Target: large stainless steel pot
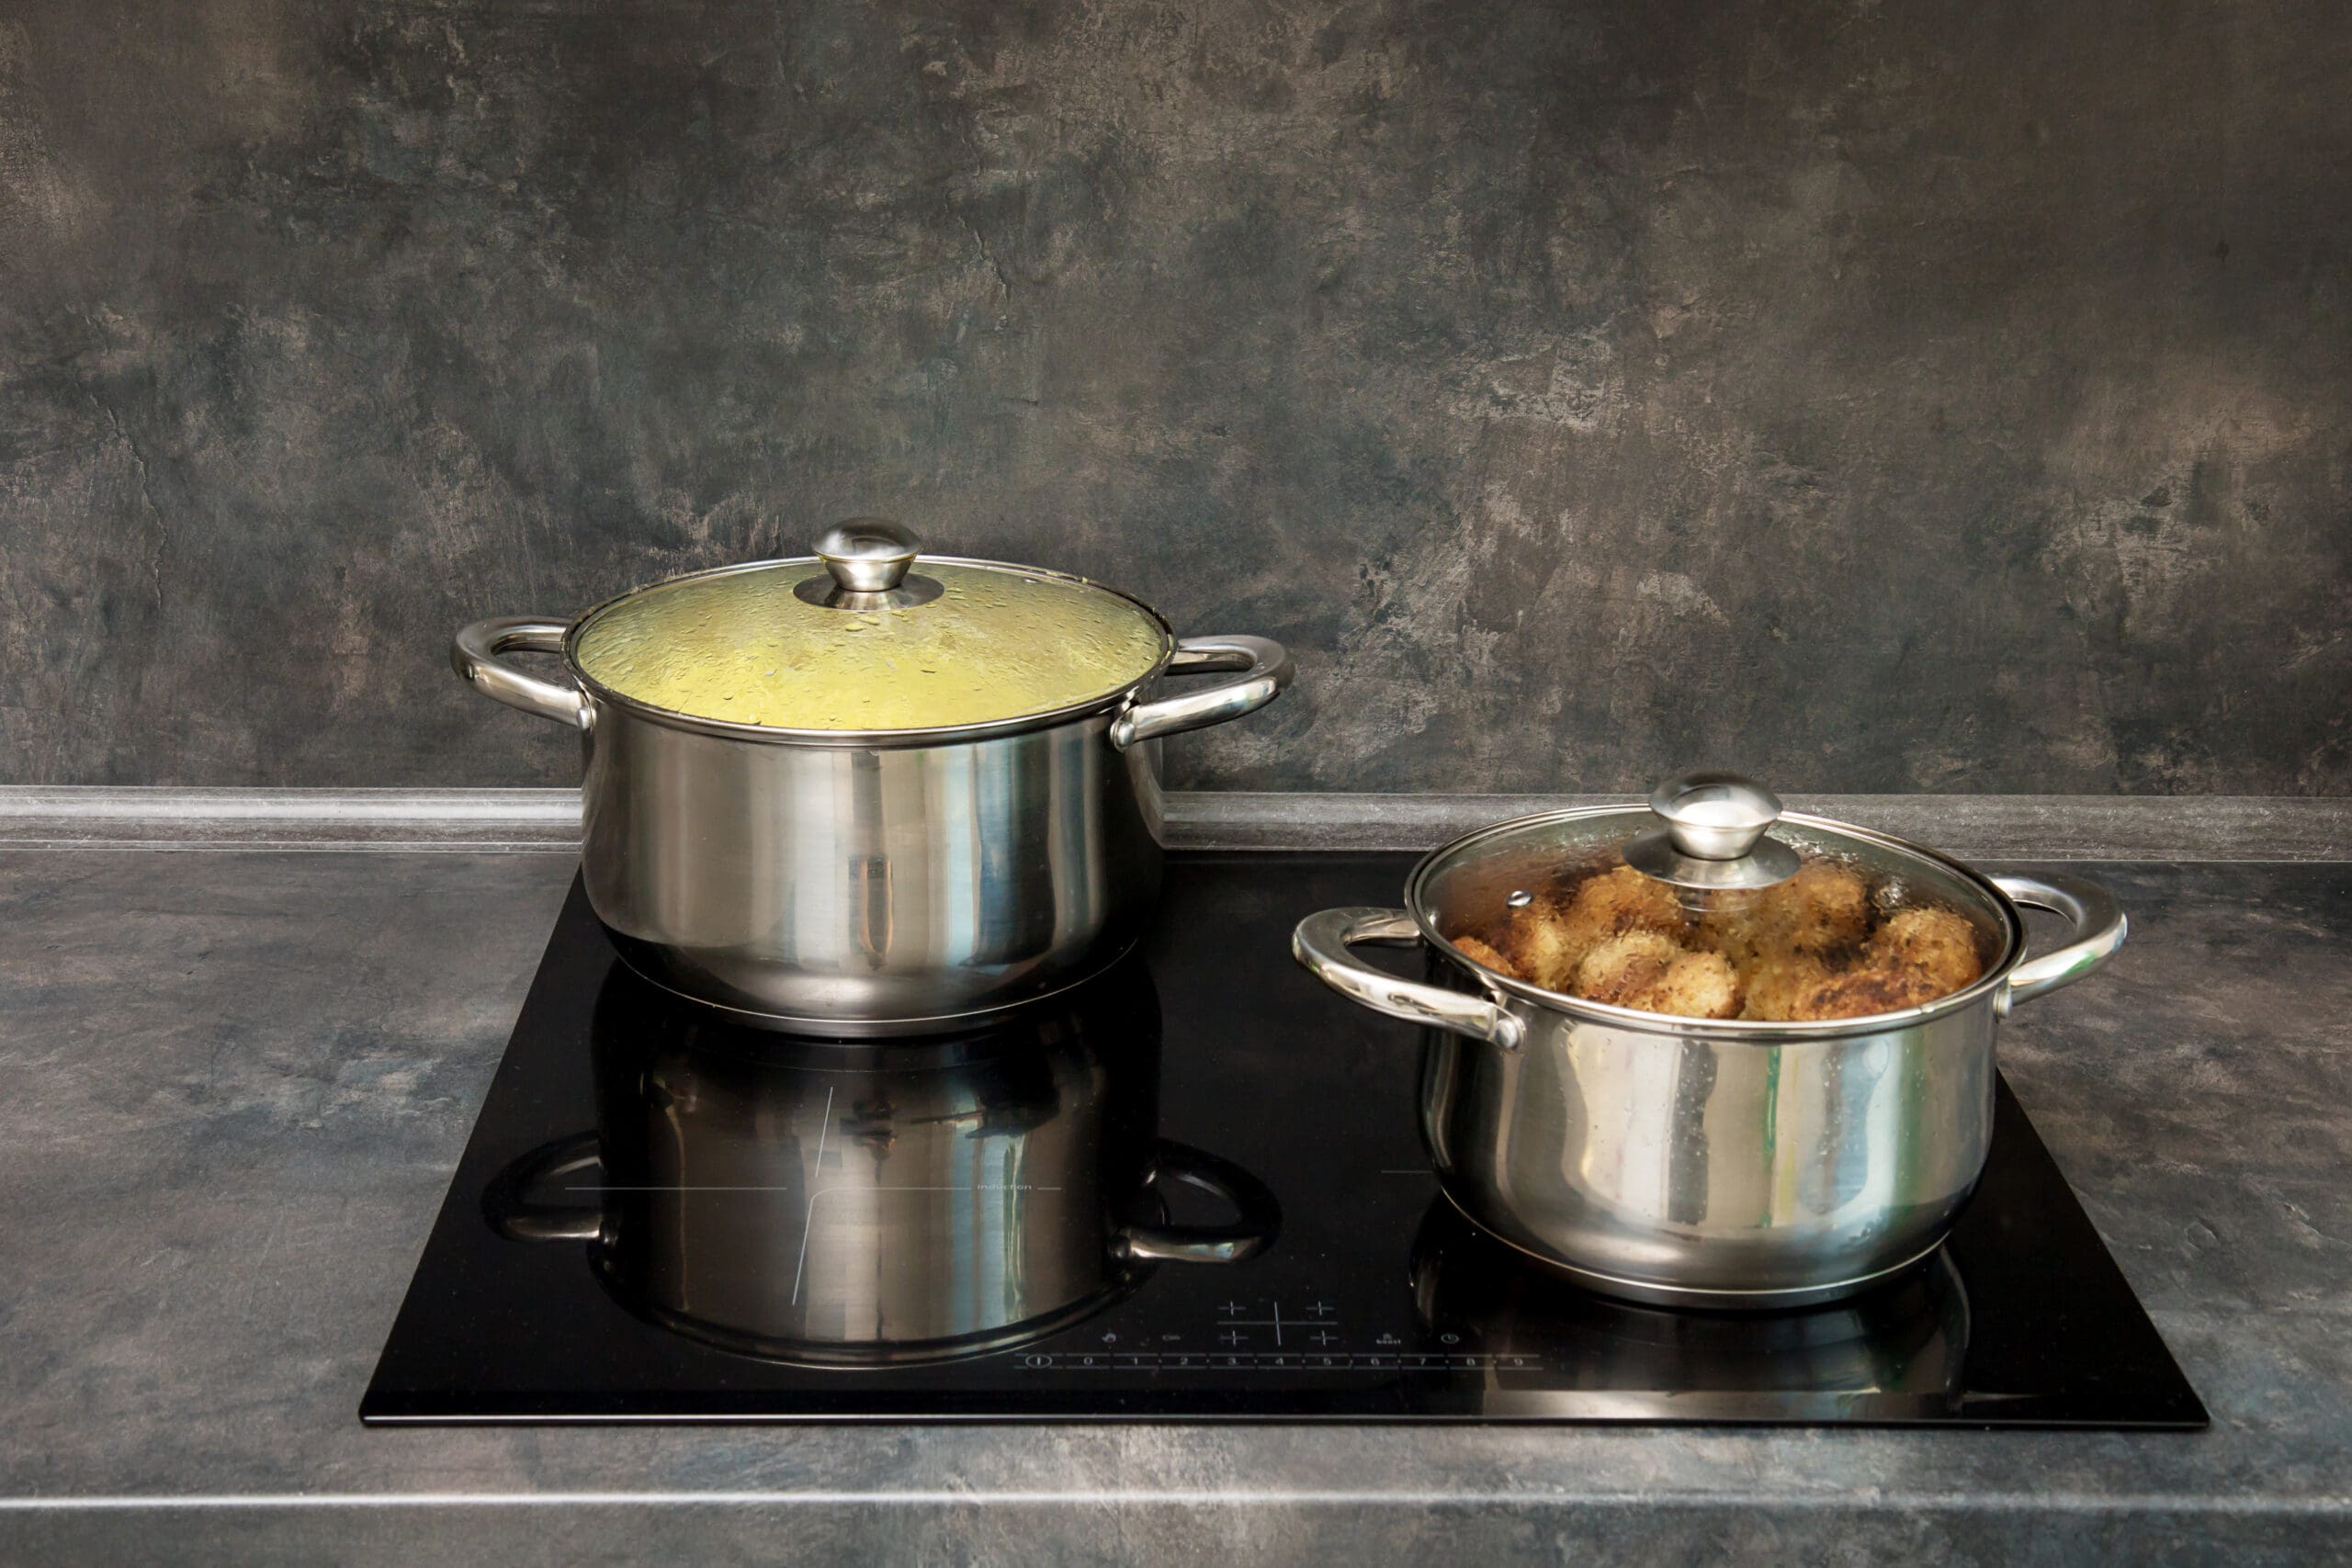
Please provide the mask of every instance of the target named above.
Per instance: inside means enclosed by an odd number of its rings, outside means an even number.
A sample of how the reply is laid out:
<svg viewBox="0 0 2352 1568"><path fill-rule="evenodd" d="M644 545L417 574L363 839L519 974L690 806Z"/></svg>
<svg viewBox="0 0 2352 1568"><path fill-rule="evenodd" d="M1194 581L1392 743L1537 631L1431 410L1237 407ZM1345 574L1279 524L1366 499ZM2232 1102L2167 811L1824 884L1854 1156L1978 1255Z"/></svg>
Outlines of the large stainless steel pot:
<svg viewBox="0 0 2352 1568"><path fill-rule="evenodd" d="M457 634L452 660L460 676L493 699L579 729L582 747L582 867L587 897L629 963L650 979L705 1002L770 1018L785 1029L844 1037L930 1032L1049 994L1099 971L1134 942L1156 901L1162 865L1157 738L1235 718L1267 705L1291 682L1294 666L1279 644L1251 636L1175 637L1155 610L1123 594L1162 635L1159 660L1132 682L1065 708L991 722L918 730L788 729L669 711L609 689L581 668L582 633L635 595L622 595L569 622L517 616L480 621ZM780 570L832 587L852 605L888 600L915 558L907 536L869 525L835 539L824 557L729 568L663 584ZM506 660L516 650L560 655L565 677L545 680ZM924 565L971 568L1082 585L1084 581L1033 569L924 558ZM1159 693L1162 677L1203 673L1228 678L1178 695Z"/></svg>
<svg viewBox="0 0 2352 1568"><path fill-rule="evenodd" d="M1465 909L1522 899L1544 860L1570 847L1621 841L1626 863L1653 859L1658 820L1641 807L1567 809L1492 825L1432 852L1408 876L1405 908L1340 908L1312 915L1295 930L1294 954L1330 987L1371 1010L1428 1026L1421 1078L1421 1130L1446 1196L1492 1234L1595 1289L1648 1303L1748 1308L1800 1304L1849 1295L1924 1258L1939 1245L1980 1177L1992 1135L1997 1024L2014 1005L2080 978L2120 947L2126 917L2102 888L2073 876L1986 875L1897 839L1815 818L1777 814L1782 842L1871 864L1912 888L1929 887L1977 924L1989 955L1979 979L1956 993L1897 1012L1811 1023L1679 1018L1585 1000L1500 975L1468 958L1444 933L1462 931ZM1363 964L1349 949L1369 943L1426 947L1427 982ZM2029 958L2019 905L2058 912L2073 924L2072 941ZM1712 862L1686 866L1697 884L1722 868Z"/></svg>
<svg viewBox="0 0 2352 1568"><path fill-rule="evenodd" d="M514 1240L582 1242L600 1282L629 1310L693 1339L740 1354L810 1365L889 1365L984 1354L1055 1332L1123 1297L1161 1263L1232 1264L1251 1258L1275 1238L1280 1209L1261 1183L1227 1161L1157 1135L1159 1007L1148 975L1136 960L1014 1019L932 1040L814 1050L673 998L616 965L598 997L591 1044L599 1126L514 1161L484 1195L490 1223ZM1224 1224L1171 1224L1161 1197L1173 1183L1212 1195L1234 1213Z"/></svg>

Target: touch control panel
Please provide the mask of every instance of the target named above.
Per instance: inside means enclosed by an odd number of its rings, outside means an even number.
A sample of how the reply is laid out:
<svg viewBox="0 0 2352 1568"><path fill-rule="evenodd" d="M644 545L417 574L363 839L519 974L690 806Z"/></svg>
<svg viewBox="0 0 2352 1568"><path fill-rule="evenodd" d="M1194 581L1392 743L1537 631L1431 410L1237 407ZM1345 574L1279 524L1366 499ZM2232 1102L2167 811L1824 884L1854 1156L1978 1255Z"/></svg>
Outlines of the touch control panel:
<svg viewBox="0 0 2352 1568"><path fill-rule="evenodd" d="M1338 1303L1318 1294L1304 1298L1227 1298L1214 1308L1210 1320L1188 1331L1080 1330L1068 1337L1080 1345L1015 1352L1016 1363L1029 1371L1431 1372L1541 1370L1548 1363L1538 1355L1481 1351L1450 1329L1408 1339L1392 1329L1351 1329Z"/></svg>

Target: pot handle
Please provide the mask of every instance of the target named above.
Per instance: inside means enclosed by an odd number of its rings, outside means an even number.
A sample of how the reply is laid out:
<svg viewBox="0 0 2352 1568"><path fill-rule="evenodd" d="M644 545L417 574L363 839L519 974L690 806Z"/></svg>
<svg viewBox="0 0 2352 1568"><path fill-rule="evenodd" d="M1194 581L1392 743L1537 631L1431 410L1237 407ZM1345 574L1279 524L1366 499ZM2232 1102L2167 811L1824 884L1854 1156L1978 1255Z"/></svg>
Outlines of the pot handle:
<svg viewBox="0 0 2352 1568"><path fill-rule="evenodd" d="M484 1215L492 1228L510 1239L526 1241L592 1241L601 1238L603 1225L602 1205L593 1208L548 1203L529 1197L530 1190L553 1179L602 1166L597 1134L586 1132L552 1142L528 1153L502 1170L486 1188L481 1201Z"/></svg>
<svg viewBox="0 0 2352 1568"><path fill-rule="evenodd" d="M1403 978L1355 962L1347 950L1358 944L1416 945L1420 934L1409 912L1399 909L1354 907L1329 910L1306 918L1295 930L1292 948L1294 957L1330 988L1363 1007L1393 1018L1440 1028L1515 1052L1523 1044L1524 1026L1521 1020L1493 1000Z"/></svg>
<svg viewBox="0 0 2352 1568"><path fill-rule="evenodd" d="M1114 1255L1128 1259L1231 1264L1253 1257L1272 1244L1280 1231L1281 1209L1272 1193L1252 1175L1226 1159L1165 1138L1157 1143L1147 1184L1172 1180L1210 1193L1232 1206L1238 1217L1232 1224L1216 1226L1130 1224L1119 1228L1114 1242Z"/></svg>
<svg viewBox="0 0 2352 1568"><path fill-rule="evenodd" d="M1291 683L1295 669L1283 646L1263 637L1238 636L1179 637L1165 671L1167 674L1238 672L1238 678L1195 691L1133 705L1114 720L1108 734L1113 747L1123 751L1156 737L1227 722L1265 706Z"/></svg>
<svg viewBox="0 0 2352 1568"><path fill-rule="evenodd" d="M560 654L568 624L537 617L495 617L464 626L452 641L451 662L458 674L479 691L512 707L584 729L589 727L592 709L581 689L567 682L554 682L532 675L498 657L511 650Z"/></svg>
<svg viewBox="0 0 2352 1568"><path fill-rule="evenodd" d="M2022 875L1996 875L1989 879L2017 904L2057 913L2073 922L2074 941L2052 952L2019 963L2010 972L2001 1010L2068 984L2099 967L2124 944L2129 919L2117 900L2101 886L2082 878L2060 875L2042 878Z"/></svg>

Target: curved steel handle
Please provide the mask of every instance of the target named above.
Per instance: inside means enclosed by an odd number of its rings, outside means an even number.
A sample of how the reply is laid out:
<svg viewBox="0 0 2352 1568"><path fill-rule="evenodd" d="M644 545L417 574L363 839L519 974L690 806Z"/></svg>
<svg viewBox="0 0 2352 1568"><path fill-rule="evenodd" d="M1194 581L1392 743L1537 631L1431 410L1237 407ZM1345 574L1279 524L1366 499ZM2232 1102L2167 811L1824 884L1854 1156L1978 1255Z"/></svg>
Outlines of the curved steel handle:
<svg viewBox="0 0 2352 1568"><path fill-rule="evenodd" d="M1198 690L1133 705L1114 721L1108 733L1112 746L1122 750L1156 737L1225 722L1265 706L1291 683L1295 670L1284 648L1269 638L1239 636L1179 638L1167 666L1167 674L1237 671L1238 678Z"/></svg>
<svg viewBox="0 0 2352 1568"><path fill-rule="evenodd" d="M558 1140L530 1152L503 1169L483 1191L482 1211L492 1227L510 1239L531 1241L594 1241L603 1235L603 1209L546 1203L530 1198L530 1190L557 1178L601 1166L599 1141L593 1132Z"/></svg>
<svg viewBox="0 0 2352 1568"><path fill-rule="evenodd" d="M1162 1139L1158 1142L1148 1183L1171 1179L1210 1193L1232 1206L1238 1218L1231 1224L1215 1226L1129 1224L1119 1229L1114 1247L1117 1256L1136 1259L1232 1264L1254 1256L1270 1247L1280 1231L1281 1208L1271 1191L1252 1175L1230 1162L1191 1146Z"/></svg>
<svg viewBox="0 0 2352 1568"><path fill-rule="evenodd" d="M451 662L458 674L481 692L512 707L585 729L589 727L592 710L582 691L569 682L550 681L528 673L498 657L512 650L560 654L568 624L534 617L498 617L477 622L461 628L452 643Z"/></svg>
<svg viewBox="0 0 2352 1568"><path fill-rule="evenodd" d="M2098 968L2125 942L2129 921L2118 901L2103 888L2089 881L2069 876L1995 875L1990 879L2016 903L2060 914L2073 923L2075 940L2052 952L2022 962L2010 970L2003 1010L2068 984Z"/></svg>
<svg viewBox="0 0 2352 1568"><path fill-rule="evenodd" d="M1292 946L1294 957L1325 984L1358 1004L1386 1016L1431 1026L1492 1043L1506 1051L1518 1051L1524 1042L1524 1024L1494 1000L1402 978L1355 962L1346 950L1361 943L1415 945L1420 935L1410 915L1405 910L1358 907L1329 910L1308 917L1296 927Z"/></svg>

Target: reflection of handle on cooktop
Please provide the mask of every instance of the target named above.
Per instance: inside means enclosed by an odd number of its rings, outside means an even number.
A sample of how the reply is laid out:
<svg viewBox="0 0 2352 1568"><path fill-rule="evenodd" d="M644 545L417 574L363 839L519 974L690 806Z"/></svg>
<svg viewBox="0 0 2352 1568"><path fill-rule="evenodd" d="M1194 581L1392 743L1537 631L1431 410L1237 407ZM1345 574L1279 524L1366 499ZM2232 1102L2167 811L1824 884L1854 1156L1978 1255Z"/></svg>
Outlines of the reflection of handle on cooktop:
<svg viewBox="0 0 2352 1568"><path fill-rule="evenodd" d="M1235 1221L1222 1225L1131 1224L1120 1227L1112 1244L1120 1257L1142 1260L1232 1264L1255 1256L1272 1244L1281 1230L1280 1206L1270 1190L1252 1175L1222 1158L1166 1139L1157 1143L1147 1184L1175 1180L1221 1199L1235 1211ZM594 1241L603 1235L603 1207L548 1203L529 1196L541 1184L600 1166L598 1138L593 1132L554 1141L526 1154L503 1169L483 1192L482 1210L492 1227L511 1239L526 1241Z"/></svg>
<svg viewBox="0 0 2352 1568"><path fill-rule="evenodd" d="M1176 1181L1215 1195L1235 1210L1235 1222L1222 1225L1131 1224L1121 1227L1115 1245L1124 1257L1139 1259L1211 1263L1235 1263L1257 1255L1272 1244L1280 1231L1281 1210L1272 1193L1253 1176L1227 1160L1164 1138L1157 1143L1148 1183Z"/></svg>
<svg viewBox="0 0 2352 1568"><path fill-rule="evenodd" d="M492 1227L513 1240L596 1240L602 1235L602 1203L585 1206L547 1203L531 1199L529 1192L545 1181L600 1167L599 1140L594 1133L582 1133L541 1146L506 1167L489 1185L482 1197L483 1213Z"/></svg>

